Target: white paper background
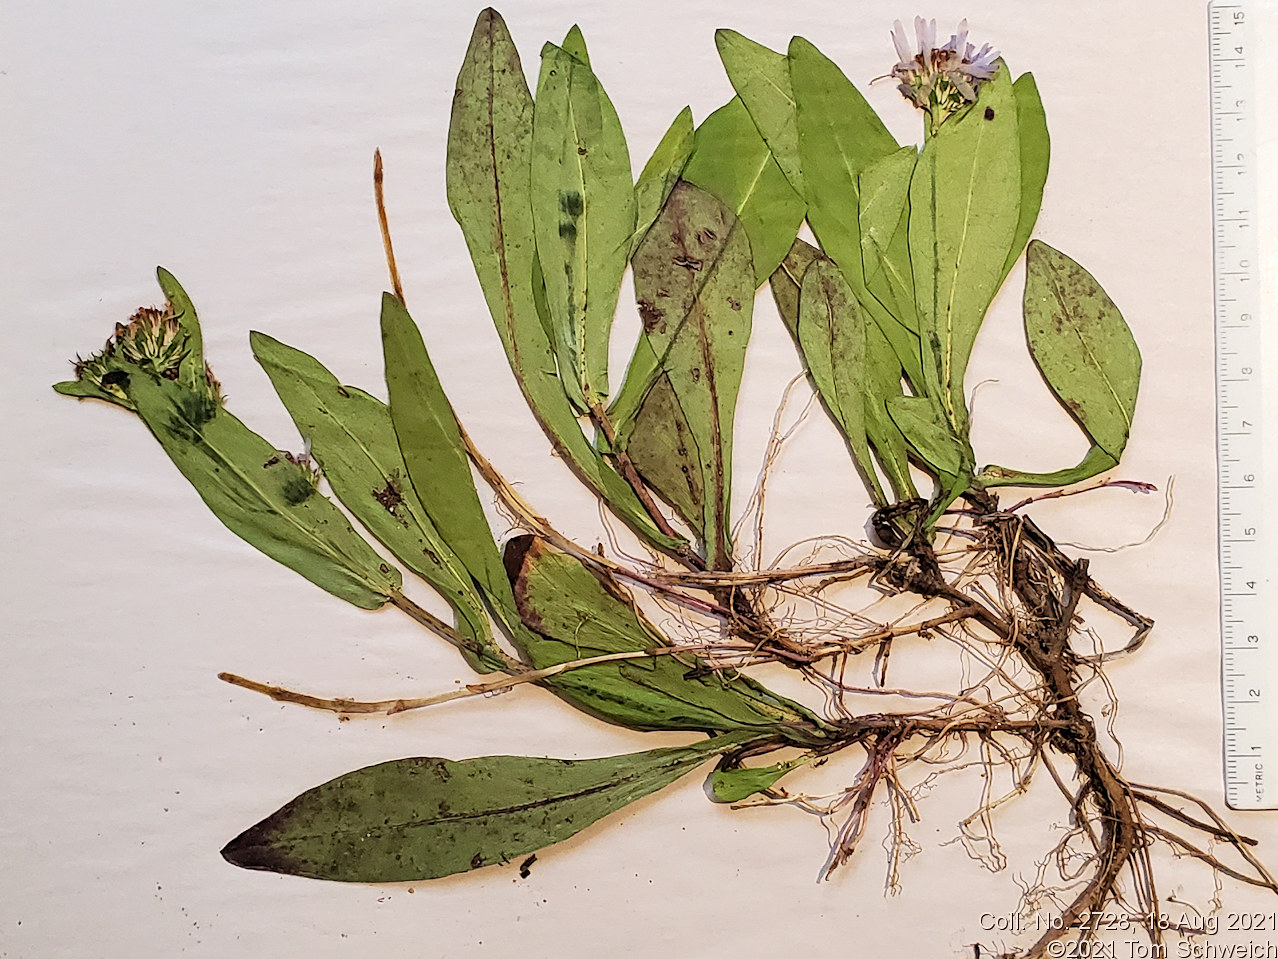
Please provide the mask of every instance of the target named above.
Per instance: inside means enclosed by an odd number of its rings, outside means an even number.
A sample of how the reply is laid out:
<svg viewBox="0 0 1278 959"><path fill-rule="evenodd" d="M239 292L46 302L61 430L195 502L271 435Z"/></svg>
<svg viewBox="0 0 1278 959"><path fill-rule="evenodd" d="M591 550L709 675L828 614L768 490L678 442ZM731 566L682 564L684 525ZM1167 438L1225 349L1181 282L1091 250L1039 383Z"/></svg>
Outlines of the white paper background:
<svg viewBox="0 0 1278 959"><path fill-rule="evenodd" d="M408 298L459 413L481 447L562 530L591 543L603 534L596 507L549 454L510 377L443 192L444 142L453 83L478 7L459 3L13 3L0 14L0 97L8 147L0 155L0 286L4 307L4 642L1 648L0 955L9 959L96 956L463 956L972 955L971 945L1027 942L981 930L981 915L1010 915L1026 872L1059 836L1060 804L1011 806L996 822L1015 865L991 876L951 842L974 794L958 780L924 800L914 835L927 848L903 869L904 894L885 898L881 814L853 865L818 885L827 837L815 820L790 809L733 811L707 803L697 775L541 856L527 881L504 867L426 885L335 885L235 870L216 854L228 839L303 789L355 767L400 756L511 753L593 756L688 740L605 727L536 690L392 719L343 722L231 689L213 678L220 668L325 694L376 697L435 692L469 676L457 656L390 610L373 616L341 604L237 540L210 515L139 424L119 409L57 397L48 385L69 375L68 357L94 349L138 305L160 299L150 273L161 262L183 281L203 315L207 352L238 415L284 448L300 442L248 349L247 330L262 329L321 358L345 381L382 392L376 308L385 277L369 179L374 145L386 156L389 209ZM1149 548L1093 558L1093 572L1115 593L1159 621L1144 651L1110 670L1123 706L1117 722L1130 779L1188 789L1222 806L1215 543L1206 9L1199 2L1047 5L1011 1L931 6L944 34L960 16L1038 80L1053 134L1052 170L1037 234L1089 266L1123 309L1146 359L1141 404L1121 476L1176 485L1173 519ZM726 25L779 49L794 32L811 38L862 86L893 64L888 25L915 12L887 2L587 3L511 0L501 9L531 70L541 43L578 22L626 127L637 168L685 102L699 120L732 95L713 48L713 29ZM1074 463L1086 444L1036 378L1019 327L1019 268L983 331L968 384L998 376L975 400L977 458L1044 470ZM834 432L814 415L780 461L769 507L770 549L820 531L858 535L867 515ZM741 405L737 461L743 505L780 392L799 364L763 293ZM1060 539L1119 544L1143 536L1163 512L1160 498L1108 492L1042 506L1034 515ZM869 92L899 137L914 139L918 122L885 81ZM1278 814L1231 815L1272 862L1278 862ZM1161 888L1204 906L1212 891L1204 870L1179 870ZM1278 901L1225 881L1222 912L1278 909ZM1221 934L1210 943L1267 941L1267 935Z"/></svg>

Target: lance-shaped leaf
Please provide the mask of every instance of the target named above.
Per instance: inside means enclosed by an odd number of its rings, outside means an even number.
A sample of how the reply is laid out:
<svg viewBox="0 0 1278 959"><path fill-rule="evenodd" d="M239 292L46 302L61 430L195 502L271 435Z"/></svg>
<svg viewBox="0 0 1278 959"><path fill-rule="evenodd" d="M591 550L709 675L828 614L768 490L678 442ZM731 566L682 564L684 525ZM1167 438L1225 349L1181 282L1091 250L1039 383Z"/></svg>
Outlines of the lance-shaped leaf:
<svg viewBox="0 0 1278 959"><path fill-rule="evenodd" d="M765 282L790 249L805 214L805 206L801 196L794 191L750 117L739 97L734 97L728 104L711 114L697 130L694 151L683 172L683 178L713 194L737 215L749 239L757 286Z"/></svg>
<svg viewBox="0 0 1278 959"><path fill-rule="evenodd" d="M918 333L918 320L914 300L914 284L908 237L909 186L918 155L915 147L908 146L868 165L860 175L859 215L864 274L867 289L898 320L913 332Z"/></svg>
<svg viewBox="0 0 1278 959"><path fill-rule="evenodd" d="M876 323L865 323L865 349L864 364L866 380L865 425L868 437L888 477L897 500L913 498L918 495L909 472L905 438L887 412L886 403L893 397L902 395L902 366ZM800 286L811 264L817 261L830 263L818 249L798 238L785 260L769 280L777 307L786 327L799 344Z"/></svg>
<svg viewBox="0 0 1278 959"><path fill-rule="evenodd" d="M245 541L331 593L362 608L377 609L402 586L399 571L389 567L356 531L337 507L317 491L310 469L292 462L213 400L205 390L191 390L181 382L156 378L139 370L130 376L126 390L140 416L174 462L219 520Z"/></svg>
<svg viewBox="0 0 1278 959"><path fill-rule="evenodd" d="M1046 474L1023 473L989 466L980 474L983 485L1063 485L1080 481L1115 466L1120 460L1130 432L1138 392L1142 360L1137 346L1119 310L1092 275L1071 258L1040 241L1032 241L1027 252L1027 272L1023 306L1029 349L1053 393L1087 433L1094 445L1078 467Z"/></svg>
<svg viewBox="0 0 1278 959"><path fill-rule="evenodd" d="M644 327L624 383L613 409L620 444L624 445L636 429L653 384L665 374L696 446L696 462L680 461L652 472L666 477L683 468L699 471L703 498L697 528L705 544L707 557L716 568L729 568L728 526L733 418L748 338L755 285L748 241L737 217L713 195L683 180L673 190L662 213L633 259L635 288Z"/></svg>
<svg viewBox="0 0 1278 959"><path fill-rule="evenodd" d="M692 654L659 654L638 659L604 663L567 670L547 682L557 693L579 708L612 722L636 729L683 729L720 732L748 729L762 735L771 734L802 745L820 741L821 722L807 710L743 676L727 677L718 672L696 673L699 662ZM521 536L507 544L506 562L524 623L540 637L526 640L528 658L537 669L596 656L668 648L671 644L639 613L615 582L589 571L577 558L552 549L534 536Z"/></svg>
<svg viewBox="0 0 1278 959"><path fill-rule="evenodd" d="M867 395L865 318L850 288L835 265L823 259L814 262L806 272L802 281L799 305L798 337L808 369L827 407L836 419L878 504L887 505L876 473L868 442L866 420Z"/></svg>
<svg viewBox="0 0 1278 959"><path fill-rule="evenodd" d="M929 400L923 397L899 396L888 401L887 408L892 418L919 459L936 473L955 477L970 472L972 467L972 455L965 441L955 435L949 423Z"/></svg>
<svg viewBox="0 0 1278 959"><path fill-rule="evenodd" d="M747 38L734 30L720 29L715 34L716 46L729 78L758 130L794 190L802 196L803 186L794 95L791 84L789 63L787 57Z"/></svg>
<svg viewBox="0 0 1278 959"><path fill-rule="evenodd" d="M693 151L695 139L695 127L690 108L685 107L675 118L645 165L635 185L636 226L630 249L631 255L654 223Z"/></svg>
<svg viewBox="0 0 1278 959"><path fill-rule="evenodd" d="M225 859L238 866L312 878L354 882L385 882L433 879L508 861L561 841L615 811L670 784L701 763L741 743L740 737L724 736L689 746L658 749L600 759L570 760L495 755L458 761L431 757L400 759L351 772L307 791L230 842L221 852Z"/></svg>
<svg viewBox="0 0 1278 959"><path fill-rule="evenodd" d="M462 230L484 294L512 369L526 399L555 448L581 478L633 528L658 548L676 552L687 546L682 540L661 533L653 524L637 495L584 436L559 378L547 325L543 325L537 302L541 282L535 248L530 184L533 104L514 45L502 19L490 8L480 14L458 78L449 131L447 166L448 203Z"/></svg>
<svg viewBox="0 0 1278 959"><path fill-rule="evenodd" d="M854 292L887 337L916 390L924 388L918 337L899 321L870 293L865 284L859 218L861 173L874 162L894 153L900 148L872 108L839 68L804 38L793 38L788 55L794 97L808 221L826 254L837 263Z"/></svg>
<svg viewBox="0 0 1278 959"><path fill-rule="evenodd" d="M1020 158L1016 102L1009 70L1002 62L993 79L982 85L977 101L966 112L949 117L922 150L910 188L909 240L913 258L916 300L925 355L926 392L939 402L952 429L960 436L967 436L968 422L963 382L968 360L985 312L1002 282L1005 263L1013 247L1018 226L1021 193Z"/></svg>
<svg viewBox="0 0 1278 959"><path fill-rule="evenodd" d="M381 320L390 416L409 479L444 541L484 591L502 594L505 578L499 554L476 491L459 425L446 397L417 328L401 302L389 293L383 295Z"/></svg>
<svg viewBox="0 0 1278 959"><path fill-rule="evenodd" d="M561 48L548 43L542 51L542 67L533 114L531 199L537 251L543 273L560 376L573 404L584 414L606 397L609 335L635 226L635 202L627 144L616 111L588 64Z"/></svg>
<svg viewBox="0 0 1278 959"><path fill-rule="evenodd" d="M1020 168L1021 196L1017 228L1012 247L1004 264L1004 276L1008 273L1026 247L1040 211L1050 158L1050 141L1044 109L1033 74L1025 73L1016 79L1013 88L1016 101L1020 150Z"/></svg>
<svg viewBox="0 0 1278 959"><path fill-rule="evenodd" d="M502 659L493 639L481 599L466 567L442 539L412 484L386 404L359 389L343 385L316 359L257 331L250 336L254 355L267 373L300 433L310 441L310 449L337 497L357 519L414 572L431 584L450 604L457 615L459 632L472 644L461 650L472 667L485 673L502 667Z"/></svg>

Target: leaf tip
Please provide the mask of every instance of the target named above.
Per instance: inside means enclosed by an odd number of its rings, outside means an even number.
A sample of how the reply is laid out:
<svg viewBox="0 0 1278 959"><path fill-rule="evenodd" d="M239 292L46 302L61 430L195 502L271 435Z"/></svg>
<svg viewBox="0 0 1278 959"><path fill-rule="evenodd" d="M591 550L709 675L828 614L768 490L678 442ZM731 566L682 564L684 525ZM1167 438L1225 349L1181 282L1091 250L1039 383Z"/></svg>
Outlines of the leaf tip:
<svg viewBox="0 0 1278 959"><path fill-rule="evenodd" d="M273 842L275 830L272 824L274 815L246 830L226 844L220 853L225 861L240 868L269 871L288 874L296 872L297 865L293 859L282 852Z"/></svg>

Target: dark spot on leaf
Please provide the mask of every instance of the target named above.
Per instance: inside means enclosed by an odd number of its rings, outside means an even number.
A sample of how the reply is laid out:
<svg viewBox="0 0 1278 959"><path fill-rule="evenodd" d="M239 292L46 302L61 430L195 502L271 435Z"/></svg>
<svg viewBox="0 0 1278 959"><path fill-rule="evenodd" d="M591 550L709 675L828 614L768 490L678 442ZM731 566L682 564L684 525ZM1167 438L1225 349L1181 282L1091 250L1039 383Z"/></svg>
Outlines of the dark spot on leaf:
<svg viewBox="0 0 1278 959"><path fill-rule="evenodd" d="M696 236L697 240L703 244L708 245L712 242L717 239L717 235L709 228L703 228L697 231Z"/></svg>
<svg viewBox="0 0 1278 959"><path fill-rule="evenodd" d="M126 389L129 377L126 372L119 370L112 370L102 375L101 380L101 385L106 386L118 385Z"/></svg>
<svg viewBox="0 0 1278 959"><path fill-rule="evenodd" d="M695 272L699 272L702 268L704 262L700 259L684 255L675 256L673 260L674 265L686 268Z"/></svg>
<svg viewBox="0 0 1278 959"><path fill-rule="evenodd" d="M640 299L637 304L645 332L652 333L657 325L664 317L663 312L656 307L651 301Z"/></svg>
<svg viewBox="0 0 1278 959"><path fill-rule="evenodd" d="M587 155L587 148L582 146L577 147L577 152L579 156L583 156Z"/></svg>
<svg viewBox="0 0 1278 959"><path fill-rule="evenodd" d="M737 298L729 297L727 302L732 310L737 311L741 311L741 303ZM729 331L729 335L731 335L731 331Z"/></svg>
<svg viewBox="0 0 1278 959"><path fill-rule="evenodd" d="M380 570L383 574L389 574L391 571L390 567L384 563L382 563L378 565Z"/></svg>
<svg viewBox="0 0 1278 959"><path fill-rule="evenodd" d="M529 878L531 866L537 861L537 855L534 853L524 860L519 867L519 876L524 879Z"/></svg>
<svg viewBox="0 0 1278 959"><path fill-rule="evenodd" d="M562 191L559 198L561 211L571 217L575 218L580 217L584 210L584 205L582 197L580 193L576 191Z"/></svg>
<svg viewBox="0 0 1278 959"><path fill-rule="evenodd" d="M337 392L344 398L349 398L350 396L349 392L343 387L339 385L337 388Z"/></svg>
<svg viewBox="0 0 1278 959"><path fill-rule="evenodd" d="M434 563L438 565L441 564L439 556L432 550L428 548L424 548L422 553L426 556Z"/></svg>
<svg viewBox="0 0 1278 959"><path fill-rule="evenodd" d="M178 405L186 419L195 427L200 427L212 420L217 410L217 403L213 398L201 392L190 391L183 394L180 399Z"/></svg>
<svg viewBox="0 0 1278 959"><path fill-rule="evenodd" d="M393 516L397 516L395 509L403 503L403 499L400 487L393 475L387 478L386 484L382 489L373 491L373 496L384 509Z"/></svg>
<svg viewBox="0 0 1278 959"><path fill-rule="evenodd" d="M472 857L470 861L470 866L471 870L481 868L485 863L485 859L481 853L477 852Z"/></svg>
<svg viewBox="0 0 1278 959"><path fill-rule="evenodd" d="M280 493L288 504L294 506L299 505L304 502L315 493L315 488L305 476L295 475L286 479Z"/></svg>
<svg viewBox="0 0 1278 959"><path fill-rule="evenodd" d="M995 110L991 107L986 107L984 113L984 119L987 121L993 120L995 116Z"/></svg>
<svg viewBox="0 0 1278 959"><path fill-rule="evenodd" d="M691 377L692 375L693 382L699 382L701 377L701 371L699 367L693 367L690 371Z"/></svg>
<svg viewBox="0 0 1278 959"><path fill-rule="evenodd" d="M273 455L263 464L263 468L268 468L278 464L280 461L280 457L277 455Z"/></svg>
<svg viewBox="0 0 1278 959"><path fill-rule="evenodd" d="M568 221L561 221L558 228L559 236L570 241L575 241L577 234L577 228L574 222Z"/></svg>

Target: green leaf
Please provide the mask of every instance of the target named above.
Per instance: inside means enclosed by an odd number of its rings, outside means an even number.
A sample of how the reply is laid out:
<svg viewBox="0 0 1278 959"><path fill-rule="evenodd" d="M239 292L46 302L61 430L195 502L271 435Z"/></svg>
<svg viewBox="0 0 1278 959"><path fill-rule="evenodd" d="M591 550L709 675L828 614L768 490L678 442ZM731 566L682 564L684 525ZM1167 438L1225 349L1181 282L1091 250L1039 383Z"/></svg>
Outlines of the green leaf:
<svg viewBox="0 0 1278 959"><path fill-rule="evenodd" d="M401 587L401 575L379 557L331 501L318 493L308 468L294 464L222 407L203 390L187 388L182 382L155 378L139 370L131 375L125 388L138 413L164 449L220 521L245 541L329 592L359 607L376 610Z"/></svg>
<svg viewBox="0 0 1278 959"><path fill-rule="evenodd" d="M1030 350L1052 391L1088 434L1094 444L1118 462L1129 436L1139 385L1142 356L1120 312L1093 276L1071 258L1037 240L1028 247L1024 313Z"/></svg>
<svg viewBox="0 0 1278 959"><path fill-rule="evenodd" d="M544 277L560 376L571 400L583 414L606 398L609 336L635 227L635 202L627 144L615 109L589 66L559 47L547 43L543 50L541 74L533 113L531 199L537 251Z"/></svg>
<svg viewBox="0 0 1278 959"><path fill-rule="evenodd" d="M876 324L868 322L865 326L866 351L864 361L866 376L865 418L867 435L891 483L897 500L914 498L918 495L909 472L905 438L887 413L886 404L891 397L902 395L902 369L894 351ZM770 279L776 305L784 323L798 342L798 332L801 282L813 261L828 262L818 249L798 238L781 266Z"/></svg>
<svg viewBox="0 0 1278 959"><path fill-rule="evenodd" d="M787 180L738 96L706 118L697 130L694 151L683 172L683 178L716 196L737 215L749 237L756 287L764 283L790 249L805 213L804 202Z"/></svg>
<svg viewBox="0 0 1278 959"><path fill-rule="evenodd" d="M869 439L877 454L892 487L896 501L917 498L918 493L909 469L906 439L888 411L888 405L893 399L903 396L902 379L903 371L895 351L876 324L866 324L866 425Z"/></svg>
<svg viewBox="0 0 1278 959"><path fill-rule="evenodd" d="M612 412L620 447L624 448L635 428L643 406L659 374L665 373L696 445L700 459L689 467L699 470L704 499L697 527L714 568L730 568L728 533L732 431L736 399L742 375L755 288L748 241L737 217L713 195L683 180L674 188L659 218L633 259L635 290L644 327L622 389L618 393ZM661 473L683 467L675 464Z"/></svg>
<svg viewBox="0 0 1278 959"><path fill-rule="evenodd" d="M489 8L480 14L458 78L449 131L447 166L447 190L450 209L462 228L484 295L512 369L528 403L555 448L578 476L655 547L676 553L687 544L656 529L636 494L584 436L559 378L549 335L538 310L539 283L531 200L532 102L513 41L499 15Z"/></svg>
<svg viewBox="0 0 1278 959"><path fill-rule="evenodd" d="M256 331L251 336L252 348L301 434L310 441L311 450L338 499L371 532L395 554L403 564L423 578L449 602L457 615L459 631L474 644L463 652L471 666L482 673L501 668L502 660L468 569L442 539L411 482L387 405L355 387L344 386L317 360Z"/></svg>
<svg viewBox="0 0 1278 959"><path fill-rule="evenodd" d="M421 335L402 303L388 292L382 299L381 323L391 418L410 481L446 544L485 591L499 594L506 591L504 568L474 484L460 428L424 346Z"/></svg>
<svg viewBox="0 0 1278 959"><path fill-rule="evenodd" d="M228 861L238 866L312 878L354 882L414 881L437 878L512 860L568 838L596 821L668 785L703 762L742 742L728 735L689 746L657 749L607 758L576 760L491 756L458 761L429 757L402 759L353 771L305 792L230 842L221 852Z"/></svg>
<svg viewBox="0 0 1278 959"><path fill-rule="evenodd" d="M1033 75L1027 72L1018 78L1012 86L1016 100L1020 149L1021 201L1015 238L1004 265L1004 276L1008 273L1026 247L1040 211L1050 158L1050 141L1044 108Z"/></svg>
<svg viewBox="0 0 1278 959"><path fill-rule="evenodd" d="M907 146L866 166L859 179L861 244L866 287L898 321L917 334L918 320L914 299L914 282L908 242L909 185L918 157L917 148Z"/></svg>
<svg viewBox="0 0 1278 959"><path fill-rule="evenodd" d="M803 187L795 103L790 77L790 69L787 57L747 38L734 30L720 29L715 34L716 47L733 86L780 168L795 191L802 197Z"/></svg>
<svg viewBox="0 0 1278 959"><path fill-rule="evenodd" d="M876 473L867 438L866 425L867 381L865 367L866 342L865 319L853 294L838 268L826 259L813 262L803 278L799 303L798 337L808 369L826 405L838 423L879 506L887 504Z"/></svg>
<svg viewBox="0 0 1278 959"><path fill-rule="evenodd" d="M872 163L900 149L875 112L837 66L805 39L797 36L791 42L788 56L797 120L797 134L803 174L804 194L808 207L808 219L824 250L843 270L854 290L862 278L859 221L859 174Z"/></svg>
<svg viewBox="0 0 1278 959"><path fill-rule="evenodd" d="M187 337L187 357L180 367L179 380L189 388L199 391L207 389L202 332L196 311L187 293L174 276L163 267L157 267L157 281Z"/></svg>
<svg viewBox="0 0 1278 959"><path fill-rule="evenodd" d="M709 780L713 801L720 803L732 803L739 802L768 789L797 766L807 761L805 758L793 761L762 767L739 767L727 769L714 769Z"/></svg>
<svg viewBox="0 0 1278 959"><path fill-rule="evenodd" d="M636 225L630 252L634 252L654 223L693 151L695 136L695 129L690 108L685 107L673 121L644 167L635 185Z"/></svg>
<svg viewBox="0 0 1278 959"><path fill-rule="evenodd" d="M586 66L591 66L584 37L578 25L574 25L570 29L561 45L562 50Z"/></svg>
<svg viewBox="0 0 1278 959"><path fill-rule="evenodd" d="M806 40L796 36L790 44L789 57L792 87L795 99L799 147L808 220L823 250L840 268L853 291L886 336L915 388L922 390L924 382L918 336L890 313L866 287L859 218L861 173L873 163L901 149L880 119L839 68Z"/></svg>
<svg viewBox="0 0 1278 959"><path fill-rule="evenodd" d="M923 397L899 396L891 399L886 404L890 415L918 457L936 472L956 476L971 470L972 456L964 441L955 436L949 424L930 401Z"/></svg>
<svg viewBox="0 0 1278 959"><path fill-rule="evenodd" d="M699 526L703 515L704 491L699 464L701 460L696 440L668 376L661 373L651 388L644 401L626 447L626 452L649 486L671 505L682 519L695 528Z"/></svg>
<svg viewBox="0 0 1278 959"><path fill-rule="evenodd" d="M821 722L806 709L741 676L729 678L718 672L692 674L701 663L691 654L663 654L639 659L598 664L568 670L546 683L571 704L605 720L635 729L654 730L685 729L719 733L747 729L806 745L820 740ZM525 641L529 661L538 669L612 653L635 652L669 646L669 642L641 615L614 581L588 570L579 559L552 549L534 536L520 536L506 546L506 564L524 623L539 636Z"/></svg>
<svg viewBox="0 0 1278 959"><path fill-rule="evenodd" d="M1007 66L1001 63L994 78L982 86L977 100L966 112L949 117L923 148L910 189L909 241L913 257L916 299L925 354L926 393L938 400L955 434L966 437L969 426L963 386L965 371L980 324L1005 275L1004 266L1015 241L1020 211L1020 146L1015 95Z"/></svg>

